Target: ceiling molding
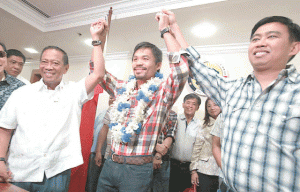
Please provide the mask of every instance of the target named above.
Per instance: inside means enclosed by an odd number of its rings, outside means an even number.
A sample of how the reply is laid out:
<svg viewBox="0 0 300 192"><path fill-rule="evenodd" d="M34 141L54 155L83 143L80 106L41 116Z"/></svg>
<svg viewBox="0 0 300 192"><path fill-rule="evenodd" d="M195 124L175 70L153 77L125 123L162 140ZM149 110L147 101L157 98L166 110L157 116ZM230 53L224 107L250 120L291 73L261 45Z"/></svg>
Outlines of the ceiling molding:
<svg viewBox="0 0 300 192"><path fill-rule="evenodd" d="M20 19L36 28L41 31L46 31L47 23L46 18L36 11L29 7L23 3L17 0L1 0L0 3L0 7L4 10L15 16Z"/></svg>
<svg viewBox="0 0 300 192"><path fill-rule="evenodd" d="M112 19L118 19L158 12L163 8L174 9L199 5L223 1L227 0L163 0L124 0L114 3L107 4L102 6L98 6L73 12L52 17L46 18L40 14L33 10L23 3L17 0L1 0L0 5L1 8L14 15L25 22L35 27L43 32L47 32L85 25L89 24L95 21L101 17L105 17L107 14L110 7L113 7L113 14Z"/></svg>
<svg viewBox="0 0 300 192"><path fill-rule="evenodd" d="M218 45L198 46L194 46L195 49L202 55L208 55L225 54L246 53L247 53L248 49L249 43L238 43L236 44L230 44ZM121 52L109 53L106 54L105 59L106 61L117 60L130 60L132 55L132 52L126 51L125 52ZM89 62L91 55L81 55L79 56L69 56L69 60L71 64L76 63ZM35 65L39 64L39 60L27 60L25 65ZM163 53L163 55L167 55L167 50L168 49L165 48L161 49Z"/></svg>

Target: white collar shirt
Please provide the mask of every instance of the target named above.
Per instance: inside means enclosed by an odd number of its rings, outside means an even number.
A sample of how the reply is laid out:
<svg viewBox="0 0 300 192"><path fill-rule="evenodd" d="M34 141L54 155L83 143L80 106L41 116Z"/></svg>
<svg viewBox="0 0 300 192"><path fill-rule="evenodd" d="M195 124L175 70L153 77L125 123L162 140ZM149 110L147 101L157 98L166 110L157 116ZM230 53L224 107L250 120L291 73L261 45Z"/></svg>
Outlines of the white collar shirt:
<svg viewBox="0 0 300 192"><path fill-rule="evenodd" d="M81 152L80 137L79 131L82 105L93 96L93 93L87 95L85 84L85 78L77 83L71 82L67 84L62 81L54 90L48 90L42 80L36 83L26 86L14 91L3 108L0 113L0 127L8 129L16 129L12 138L8 158L8 166L13 174L13 182L43 182L44 173L48 179L66 170L77 166L83 163Z"/></svg>
<svg viewBox="0 0 300 192"><path fill-rule="evenodd" d="M187 120L184 114L180 114L178 118L178 124L177 131L175 135L175 141L174 145L172 149L171 157L182 162L191 162L192 153L193 149L193 146L196 140L196 137L202 125L202 122L194 117L187 126L186 124Z"/></svg>

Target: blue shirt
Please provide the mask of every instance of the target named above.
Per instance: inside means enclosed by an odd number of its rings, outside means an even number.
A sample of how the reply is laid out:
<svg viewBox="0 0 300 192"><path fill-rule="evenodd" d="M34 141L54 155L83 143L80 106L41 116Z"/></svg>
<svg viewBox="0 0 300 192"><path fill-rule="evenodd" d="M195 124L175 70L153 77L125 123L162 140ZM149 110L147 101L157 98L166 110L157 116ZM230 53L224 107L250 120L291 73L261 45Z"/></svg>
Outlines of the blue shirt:
<svg viewBox="0 0 300 192"><path fill-rule="evenodd" d="M102 128L104 123L103 124L103 120L105 116L107 110L102 110L98 115L95 120L94 127L93 144L91 150L91 152L95 152L97 147L97 142L99 133ZM104 144L102 148L102 154L104 155L106 148L106 144Z"/></svg>
<svg viewBox="0 0 300 192"><path fill-rule="evenodd" d="M199 84L201 90L209 97L210 97L221 107L224 121L223 128L224 128L222 146L222 169L231 188L236 191L300 191L300 76L293 65L287 67L280 72L277 79L273 82L263 91L259 83L253 74L246 77L235 80L226 79L220 76L212 69L199 62L199 54L188 47L191 57L190 68L194 77Z"/></svg>
<svg viewBox="0 0 300 192"><path fill-rule="evenodd" d="M15 90L24 85L26 84L12 76L8 75L4 70L4 73L6 77L4 81L0 81L0 111L4 105L9 97L12 93Z"/></svg>

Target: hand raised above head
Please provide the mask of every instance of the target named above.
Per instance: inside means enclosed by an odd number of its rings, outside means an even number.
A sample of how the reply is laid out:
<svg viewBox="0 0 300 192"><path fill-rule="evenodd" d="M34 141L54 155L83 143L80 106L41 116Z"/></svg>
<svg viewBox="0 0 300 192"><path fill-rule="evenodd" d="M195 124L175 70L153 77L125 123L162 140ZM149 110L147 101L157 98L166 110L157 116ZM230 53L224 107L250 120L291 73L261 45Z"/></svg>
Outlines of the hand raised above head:
<svg viewBox="0 0 300 192"><path fill-rule="evenodd" d="M168 15L163 13L164 12L158 12L155 17L156 21L157 20L159 24L159 29L160 31L169 26L169 17Z"/></svg>
<svg viewBox="0 0 300 192"><path fill-rule="evenodd" d="M175 16L175 14L171 11L164 9L163 8L161 12L164 14L168 15L169 19L169 24L170 26L176 23L177 23Z"/></svg>
<svg viewBox="0 0 300 192"><path fill-rule="evenodd" d="M108 26L107 22L103 19L99 19L98 21L91 24L90 28L90 32L92 36L93 40L99 40L101 38L105 37L108 30Z"/></svg>

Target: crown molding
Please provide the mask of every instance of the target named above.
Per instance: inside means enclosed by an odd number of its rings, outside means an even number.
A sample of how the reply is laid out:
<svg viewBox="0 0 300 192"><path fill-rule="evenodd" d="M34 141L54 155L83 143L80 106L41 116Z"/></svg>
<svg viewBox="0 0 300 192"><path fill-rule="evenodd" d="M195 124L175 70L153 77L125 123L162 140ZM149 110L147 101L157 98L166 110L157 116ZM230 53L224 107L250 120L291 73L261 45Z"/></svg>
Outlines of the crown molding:
<svg viewBox="0 0 300 192"><path fill-rule="evenodd" d="M95 21L100 17L105 17L110 7L113 7L113 13L112 20L130 17L152 13L157 12L164 8L171 9L175 9L218 2L227 0L159 0L124 0L117 2L104 5L81 10L48 18L45 17L33 10L21 2L17 0L1 0L0 7L10 13L27 23L35 27L43 32L47 32L52 31L65 29L89 24Z"/></svg>
<svg viewBox="0 0 300 192"><path fill-rule="evenodd" d="M1 0L0 3L0 7L4 10L15 16L20 19L36 28L41 31L45 32L47 27L47 23L46 18L42 16L38 13L27 6L23 3L17 0Z"/></svg>

